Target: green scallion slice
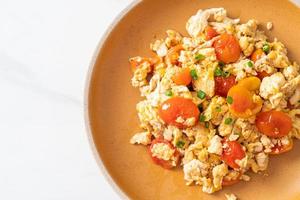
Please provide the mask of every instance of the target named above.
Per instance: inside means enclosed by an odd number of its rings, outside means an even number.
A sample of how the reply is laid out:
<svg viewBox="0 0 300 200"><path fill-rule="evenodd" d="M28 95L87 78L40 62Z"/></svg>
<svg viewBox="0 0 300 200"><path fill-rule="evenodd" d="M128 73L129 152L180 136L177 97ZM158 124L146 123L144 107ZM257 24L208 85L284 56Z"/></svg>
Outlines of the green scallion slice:
<svg viewBox="0 0 300 200"><path fill-rule="evenodd" d="M199 91L198 91L197 95L200 99L204 100L202 99L205 99L206 95L206 93L201 90Z"/></svg>
<svg viewBox="0 0 300 200"><path fill-rule="evenodd" d="M208 128L209 128L209 122L205 122L205 127Z"/></svg>
<svg viewBox="0 0 300 200"><path fill-rule="evenodd" d="M197 73L195 69L192 69L190 72L190 74L193 80L197 80L198 78L198 77Z"/></svg>
<svg viewBox="0 0 300 200"><path fill-rule="evenodd" d="M171 90L169 90L165 92L165 95L168 96L172 96L173 94Z"/></svg>
<svg viewBox="0 0 300 200"><path fill-rule="evenodd" d="M199 120L201 121L199 122L204 122L206 118L205 115L200 115Z"/></svg>
<svg viewBox="0 0 300 200"><path fill-rule="evenodd" d="M246 64L246 66L252 68L253 66L253 62L252 61L248 61Z"/></svg>
<svg viewBox="0 0 300 200"><path fill-rule="evenodd" d="M233 102L233 98L230 96L229 95L226 99L226 100L228 104L232 104Z"/></svg>
<svg viewBox="0 0 300 200"><path fill-rule="evenodd" d="M177 140L176 147L181 148L183 148L185 144L185 142L180 140L178 142Z"/></svg>
<svg viewBox="0 0 300 200"><path fill-rule="evenodd" d="M231 118L226 118L225 120L225 124L228 125L230 125L232 123L233 119Z"/></svg>
<svg viewBox="0 0 300 200"><path fill-rule="evenodd" d="M217 67L214 72L214 75L218 77L218 76L222 76L223 74L222 70L218 67Z"/></svg>
<svg viewBox="0 0 300 200"><path fill-rule="evenodd" d="M267 43L263 45L262 49L265 53L269 53L270 49L269 43L268 45Z"/></svg>
<svg viewBox="0 0 300 200"><path fill-rule="evenodd" d="M198 54L195 56L195 60L198 61L205 59L205 56L202 54Z"/></svg>

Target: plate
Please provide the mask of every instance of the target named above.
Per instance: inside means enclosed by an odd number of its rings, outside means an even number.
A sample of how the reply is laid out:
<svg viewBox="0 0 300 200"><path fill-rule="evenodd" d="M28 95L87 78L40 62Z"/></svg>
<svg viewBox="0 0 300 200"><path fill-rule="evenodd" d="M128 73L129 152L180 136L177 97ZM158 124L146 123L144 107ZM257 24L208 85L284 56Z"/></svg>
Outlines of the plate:
<svg viewBox="0 0 300 200"><path fill-rule="evenodd" d="M212 195L204 194L199 186L185 186L182 169L166 170L154 164L149 156L145 147L132 145L128 142L135 132L140 131L137 115L135 108L136 104L141 98L138 90L131 87L130 80L132 75L127 58L138 55L150 56L149 44L157 38L163 38L167 29L174 29L186 36L185 24L189 17L199 9L203 9L215 7L224 7L228 12L229 16L241 18L242 23L252 18L256 19L263 24L271 20L275 26L272 31L266 31L267 35L272 38L276 37L288 47L290 59L300 63L300 9L290 2L283 0L166 0L145 0L136 2L126 9L111 27L98 47L91 65L88 80L86 96L86 120L91 143L100 167L104 173L123 199L154 200L206 200L225 199L224 194L233 192L241 199L250 200L248 199L263 200L269 199L276 200L300 199L299 187L300 183L300 143L296 141L294 149L290 152L279 156L271 157L267 172L262 174L251 174L251 182L241 182L233 186L226 187L221 191Z"/></svg>

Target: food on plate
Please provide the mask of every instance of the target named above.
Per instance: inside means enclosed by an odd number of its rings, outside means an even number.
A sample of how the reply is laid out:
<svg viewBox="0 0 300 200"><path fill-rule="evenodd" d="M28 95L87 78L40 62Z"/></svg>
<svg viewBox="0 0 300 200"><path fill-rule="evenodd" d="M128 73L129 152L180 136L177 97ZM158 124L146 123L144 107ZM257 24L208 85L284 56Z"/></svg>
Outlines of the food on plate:
<svg viewBox="0 0 300 200"><path fill-rule="evenodd" d="M270 155L277 155L290 151L293 147L293 138L300 138L300 70L297 64L289 60L286 47L275 38L272 42L258 26L258 20L251 19L245 23L240 23L239 19L228 18L225 8L213 8L204 10L200 10L187 21L186 28L189 35L185 36L173 30L168 30L166 38L154 41L150 46L155 56L147 57L132 57L130 61L133 73L132 86L138 88L143 98L136 106L142 131L131 138L130 143L146 145L151 158L157 165L170 170L178 167L182 167L187 185L195 184L200 186L203 192L212 193L239 182L251 180L247 174L251 171L256 173L267 170ZM237 199L233 194L228 194L226 199ZM272 29L272 22L267 22L268 29Z"/></svg>

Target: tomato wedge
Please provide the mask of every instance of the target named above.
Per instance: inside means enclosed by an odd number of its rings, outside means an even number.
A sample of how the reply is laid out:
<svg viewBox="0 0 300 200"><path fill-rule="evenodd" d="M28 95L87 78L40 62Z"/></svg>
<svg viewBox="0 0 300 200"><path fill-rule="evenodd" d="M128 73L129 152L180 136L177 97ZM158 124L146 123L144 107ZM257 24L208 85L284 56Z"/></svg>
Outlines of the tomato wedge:
<svg viewBox="0 0 300 200"><path fill-rule="evenodd" d="M223 151L221 157L221 158L226 164L232 168L234 168L236 169L241 167L236 163L236 160L240 160L244 158L245 157L245 153L242 147L237 141L233 141L223 140Z"/></svg>
<svg viewBox="0 0 300 200"><path fill-rule="evenodd" d="M164 139L158 138L156 139L154 139L149 147L149 152L152 159L154 163L161 166L166 169L170 169L174 167L175 167L179 164L180 158L180 154L172 144L168 141ZM176 166L173 165L172 162L173 161L161 159L153 155L152 150L152 149L155 144L159 144L160 143L167 145L170 149L174 150L174 161L176 165Z"/></svg>
<svg viewBox="0 0 300 200"><path fill-rule="evenodd" d="M293 147L293 140L291 139L289 139L289 144L287 145L280 145L280 147L277 143L271 150L273 150L268 154L276 155L284 153L290 151Z"/></svg>
<svg viewBox="0 0 300 200"><path fill-rule="evenodd" d="M179 128L184 128L189 126L193 126L194 124L190 125L186 124L180 121L182 120L186 120L190 118L195 118L195 123L198 119L200 113L198 107L193 102L191 99L187 99L182 97L174 97L169 99L162 103L162 104L158 109L158 114L159 116L165 123L176 126Z"/></svg>
<svg viewBox="0 0 300 200"><path fill-rule="evenodd" d="M266 77L270 76L270 74L265 71L261 71L263 72L257 72L257 77L261 80Z"/></svg>
<svg viewBox="0 0 300 200"><path fill-rule="evenodd" d="M233 86L228 92L227 100L229 98L230 98L230 102L226 101L229 103L229 109L232 114L237 117L244 118L248 118L256 114L261 110L263 101L258 97L254 99L253 100L254 91L258 90L261 82L259 78L255 77L248 77L244 79L238 82L238 84Z"/></svg>
<svg viewBox="0 0 300 200"><path fill-rule="evenodd" d="M248 110L253 108L254 106L252 99L252 95L251 92L244 87L237 85L233 87L229 90L228 96L232 97L233 101L233 103L229 107L237 113L244 113Z"/></svg>
<svg viewBox="0 0 300 200"><path fill-rule="evenodd" d="M252 53L251 58L251 59L254 63L255 62L263 56L265 55L264 51L261 49L257 49Z"/></svg>
<svg viewBox="0 0 300 200"><path fill-rule="evenodd" d="M208 26L205 28L205 32L206 40L210 40L216 36L218 35L218 34L215 29L210 26Z"/></svg>
<svg viewBox="0 0 300 200"><path fill-rule="evenodd" d="M184 85L186 86L190 84L192 80L192 78L190 74L190 69L188 68L184 68L186 69L183 69L179 72L175 74L172 78L172 80L173 80L175 84L180 85Z"/></svg>
<svg viewBox="0 0 300 200"><path fill-rule="evenodd" d="M290 117L286 114L284 112L280 111L270 110L272 111L263 112L259 113L256 118L256 126L260 132L270 137L277 138L285 136L291 131L292 127L292 121Z"/></svg>
<svg viewBox="0 0 300 200"><path fill-rule="evenodd" d="M260 86L261 82L259 78L252 76L253 77L248 77L241 80L241 82L240 80L238 84L241 86L245 87L247 90L252 91L258 90Z"/></svg>
<svg viewBox="0 0 300 200"><path fill-rule="evenodd" d="M235 82L236 77L232 75L228 76L230 77L223 77L221 76L215 77L215 91L216 95L219 95L223 97L226 97L229 90L229 89L235 85L236 81Z"/></svg>
<svg viewBox="0 0 300 200"><path fill-rule="evenodd" d="M225 63L230 63L235 62L239 59L241 51L239 44L239 43L236 38L233 35L225 33L223 34L221 34L219 38L213 43L213 47L215 48L217 59Z"/></svg>

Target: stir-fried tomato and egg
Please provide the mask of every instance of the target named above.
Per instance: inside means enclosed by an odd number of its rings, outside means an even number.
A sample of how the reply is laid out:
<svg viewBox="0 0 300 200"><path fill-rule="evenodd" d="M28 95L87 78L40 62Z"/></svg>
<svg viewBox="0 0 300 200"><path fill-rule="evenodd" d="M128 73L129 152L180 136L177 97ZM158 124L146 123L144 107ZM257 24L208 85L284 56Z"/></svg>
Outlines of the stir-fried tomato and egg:
<svg viewBox="0 0 300 200"><path fill-rule="evenodd" d="M287 51L283 44L276 39L271 41L259 30L257 20L250 20L245 23L240 23L238 19L232 19L228 17L224 8L214 8L205 10L200 10L187 21L186 28L189 35L184 35L172 30L168 30L166 38L157 40L150 45L154 55L150 57L133 57L130 61L133 73L132 85L140 89L141 96L145 98L136 105L141 127L143 131L134 135L130 143L148 145L149 153L154 163L168 169L183 166L184 178L188 185L194 183L201 186L203 191L207 193L212 193L219 190L223 187L235 184L242 180L249 182L250 178L247 174L250 170L256 173L266 170L268 166L269 155L278 155L292 150L294 144L293 139L300 138L300 68L295 62L291 62L287 56Z"/></svg>

